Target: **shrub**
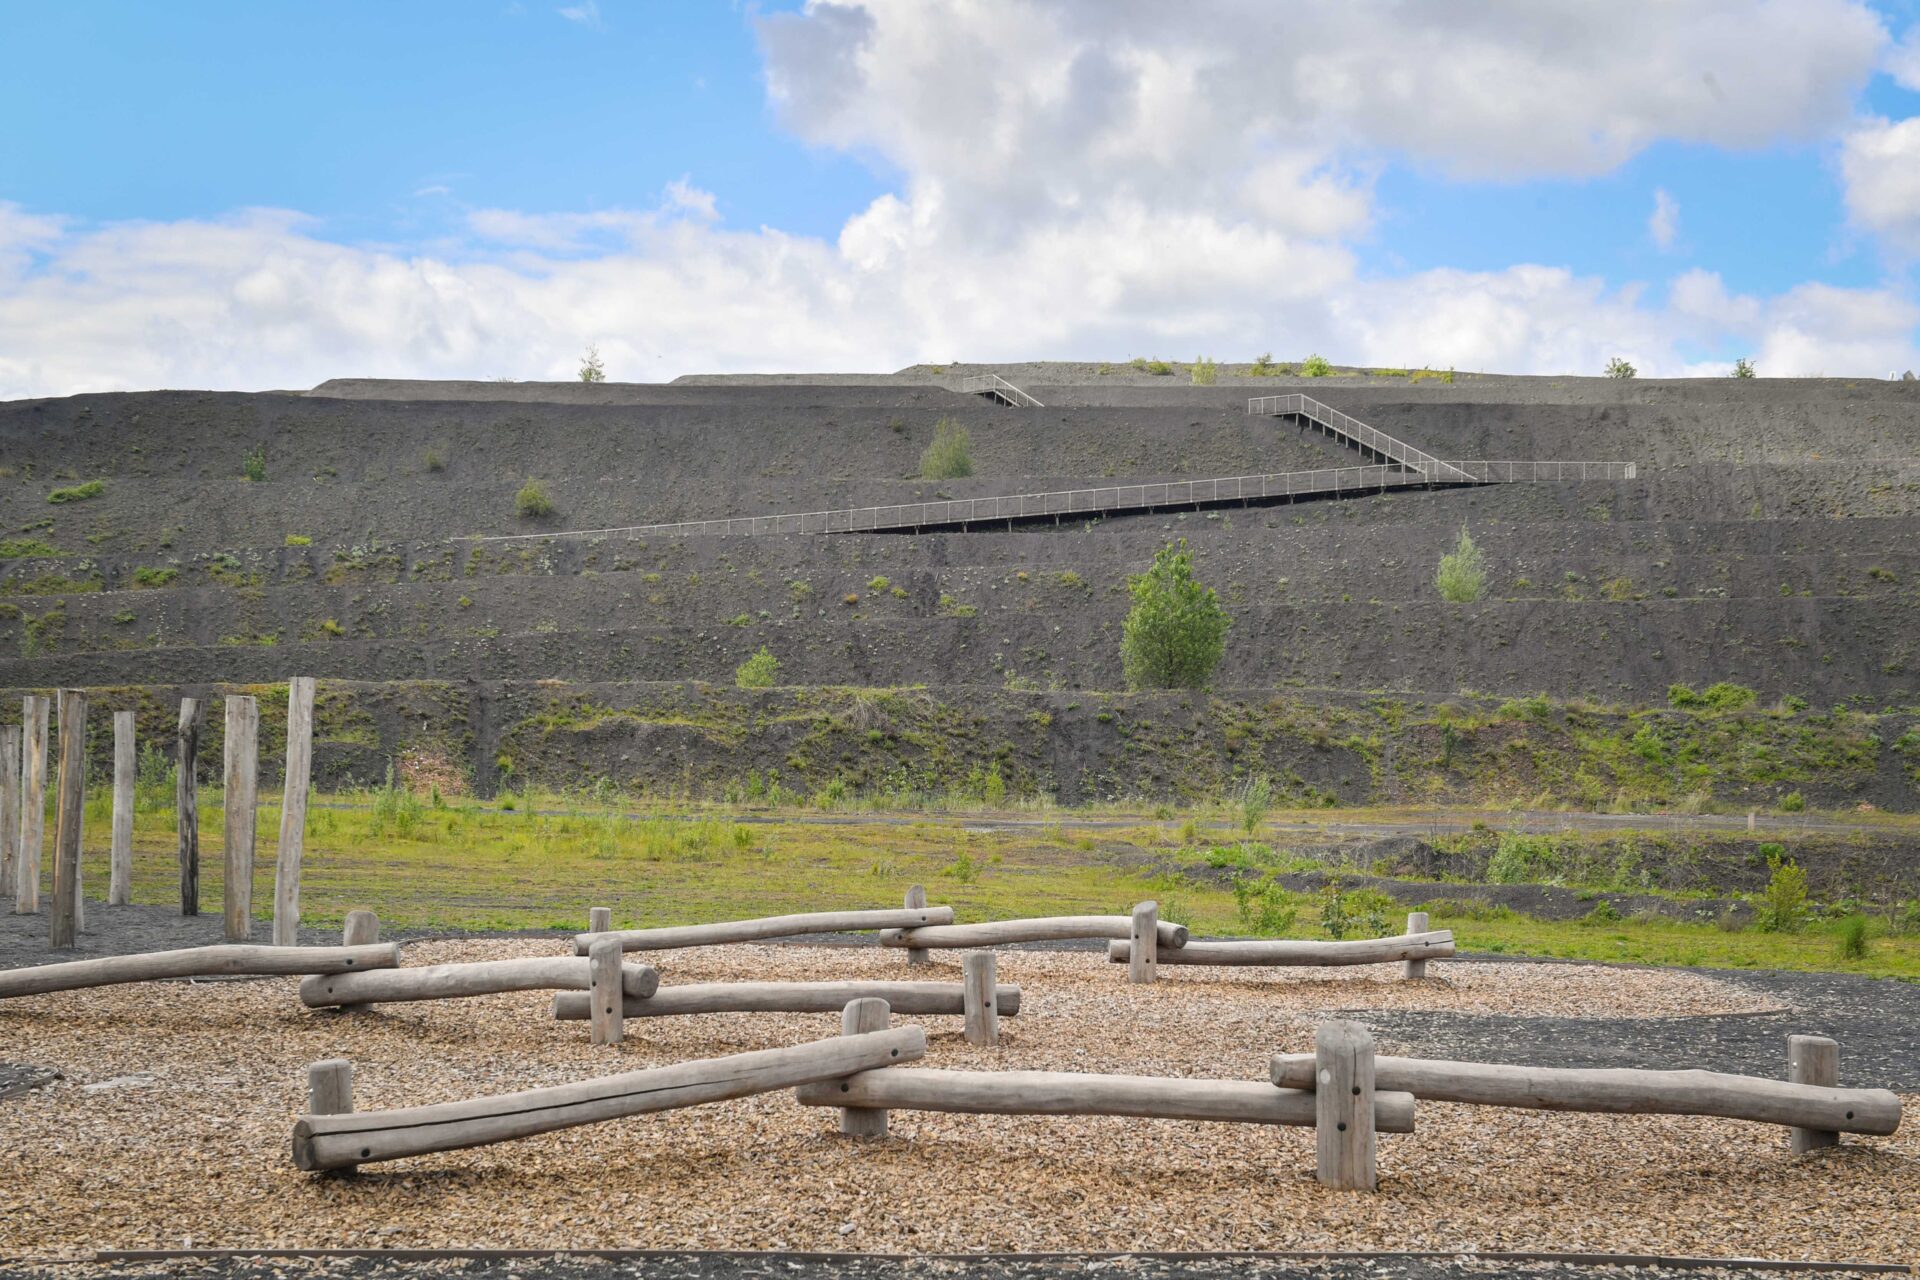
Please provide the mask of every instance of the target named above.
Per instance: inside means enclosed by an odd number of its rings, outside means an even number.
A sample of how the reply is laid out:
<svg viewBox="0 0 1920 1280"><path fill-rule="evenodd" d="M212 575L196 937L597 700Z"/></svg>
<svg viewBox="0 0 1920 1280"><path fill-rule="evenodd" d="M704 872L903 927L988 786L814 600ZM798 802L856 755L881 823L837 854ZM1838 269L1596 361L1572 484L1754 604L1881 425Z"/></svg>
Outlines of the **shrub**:
<svg viewBox="0 0 1920 1280"><path fill-rule="evenodd" d="M1837 944L1838 956L1844 960L1864 959L1868 953L1868 921L1864 915L1855 913L1847 916L1841 923Z"/></svg>
<svg viewBox="0 0 1920 1280"><path fill-rule="evenodd" d="M82 501L98 496L103 492L106 486L104 480L95 479L79 485L53 489L46 498L49 504L60 505Z"/></svg>
<svg viewBox="0 0 1920 1280"><path fill-rule="evenodd" d="M1454 370L1436 371L1425 367L1410 374L1410 382L1417 383L1427 380L1437 380L1445 384L1451 385L1455 379Z"/></svg>
<svg viewBox="0 0 1920 1280"><path fill-rule="evenodd" d="M447 464L445 453L437 448L429 448L424 455L424 464L427 471L432 472L443 472Z"/></svg>
<svg viewBox="0 0 1920 1280"><path fill-rule="evenodd" d="M1263 353L1255 358L1249 371L1251 376L1260 377L1272 376L1277 371L1271 353Z"/></svg>
<svg viewBox="0 0 1920 1280"><path fill-rule="evenodd" d="M1216 361L1209 357L1201 356L1196 358L1190 369L1190 380L1193 385L1212 385L1216 382L1218 369Z"/></svg>
<svg viewBox="0 0 1920 1280"><path fill-rule="evenodd" d="M920 474L922 479L932 481L970 476L973 472L969 435L966 429L952 418L942 417L935 425L934 437L922 454L920 460Z"/></svg>
<svg viewBox="0 0 1920 1280"><path fill-rule="evenodd" d="M595 345L590 345L583 355L581 364L578 370L578 379L584 383L598 383L606 380L604 365Z"/></svg>
<svg viewBox="0 0 1920 1280"><path fill-rule="evenodd" d="M1796 790L1788 793L1780 799L1778 807L1782 812L1800 812L1805 809L1806 803L1804 795L1800 791Z"/></svg>
<svg viewBox="0 0 1920 1280"><path fill-rule="evenodd" d="M877 575L869 581L867 585L870 590L877 592L887 591L890 587L890 580L882 575Z"/></svg>
<svg viewBox="0 0 1920 1280"><path fill-rule="evenodd" d="M1224 653L1224 636L1231 622L1213 590L1193 579L1191 554L1185 540L1161 548L1148 572L1128 578L1133 604L1123 624L1122 655L1125 678L1131 688L1197 688L1205 683Z"/></svg>
<svg viewBox="0 0 1920 1280"><path fill-rule="evenodd" d="M33 557L49 557L61 555L58 549L38 539L32 538L0 540L0 560L6 560Z"/></svg>
<svg viewBox="0 0 1920 1280"><path fill-rule="evenodd" d="M1757 376L1756 368L1749 359L1743 357L1736 360L1730 375L1735 378L1744 379L1751 379Z"/></svg>
<svg viewBox="0 0 1920 1280"><path fill-rule="evenodd" d="M1454 603L1470 603L1478 600L1484 592L1486 575L1484 556L1463 524L1454 550L1442 556L1436 575L1436 586L1443 598Z"/></svg>
<svg viewBox="0 0 1920 1280"><path fill-rule="evenodd" d="M1232 890L1240 920L1247 931L1258 936L1285 936L1293 930L1297 919L1298 906L1286 889L1271 879L1250 874L1234 876Z"/></svg>
<svg viewBox="0 0 1920 1280"><path fill-rule="evenodd" d="M1302 363L1301 371L1305 376L1316 378L1328 376L1332 373L1332 366L1325 358L1317 354L1312 354Z"/></svg>
<svg viewBox="0 0 1920 1280"><path fill-rule="evenodd" d="M178 578L178 569L170 566L164 567L141 566L135 569L132 575L132 580L135 586L143 589L164 587L173 583Z"/></svg>
<svg viewBox="0 0 1920 1280"><path fill-rule="evenodd" d="M542 518L552 515L555 507L543 483L538 479L529 477L517 493L515 502L516 512L522 518Z"/></svg>
<svg viewBox="0 0 1920 1280"><path fill-rule="evenodd" d="M424 817L424 807L418 797L405 785L396 781L394 765L389 761L384 786L374 789L372 796L370 826L375 834L391 834L404 839L412 836Z"/></svg>
<svg viewBox="0 0 1920 1280"><path fill-rule="evenodd" d="M1260 774L1247 779L1240 788L1236 800L1243 832L1250 837L1255 834L1270 809L1272 797L1272 782L1266 775Z"/></svg>
<svg viewBox="0 0 1920 1280"><path fill-rule="evenodd" d="M1605 376L1621 379L1630 379L1637 376L1637 370L1633 364L1618 356L1609 359L1605 368Z"/></svg>
<svg viewBox="0 0 1920 1280"><path fill-rule="evenodd" d="M1322 929L1334 940L1339 940L1351 933L1361 937L1378 937L1388 934L1386 911L1393 903L1385 894L1372 890L1344 891L1338 880L1329 880L1320 893L1320 921Z"/></svg>
<svg viewBox="0 0 1920 1280"><path fill-rule="evenodd" d="M303 547L312 545L312 538L306 535L288 534L284 540L284 545L288 547Z"/></svg>
<svg viewBox="0 0 1920 1280"><path fill-rule="evenodd" d="M735 678L737 687L745 689L770 688L775 684L779 668L779 662L764 644L757 652L746 660L736 669Z"/></svg>
<svg viewBox="0 0 1920 1280"><path fill-rule="evenodd" d="M1767 856L1770 878L1757 906L1755 926L1767 932L1797 932L1803 925L1807 915L1807 882L1805 873L1792 859L1784 857L1784 848L1777 844L1764 844L1759 847Z"/></svg>
<svg viewBox="0 0 1920 1280"><path fill-rule="evenodd" d="M1500 834L1495 853L1489 861L1486 873L1489 882L1497 884L1515 884L1539 882L1548 879L1559 870L1559 856L1550 838L1508 831Z"/></svg>
<svg viewBox="0 0 1920 1280"><path fill-rule="evenodd" d="M263 482L266 477L266 462L263 445L257 443L254 447L243 456L242 473L250 482Z"/></svg>

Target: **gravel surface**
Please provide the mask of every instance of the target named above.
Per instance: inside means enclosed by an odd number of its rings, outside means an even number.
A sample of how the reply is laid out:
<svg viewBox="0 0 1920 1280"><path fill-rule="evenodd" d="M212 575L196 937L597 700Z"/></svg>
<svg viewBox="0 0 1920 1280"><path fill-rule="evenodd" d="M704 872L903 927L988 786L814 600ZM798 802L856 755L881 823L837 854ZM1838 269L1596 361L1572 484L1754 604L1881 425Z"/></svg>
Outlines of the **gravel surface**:
<svg viewBox="0 0 1920 1280"><path fill-rule="evenodd" d="M374 1167L351 1179L300 1175L286 1155L291 1122L304 1105L304 1065L334 1055L355 1061L357 1104L368 1109L459 1099L685 1059L801 1042L838 1032L835 1016L731 1015L635 1022L618 1050L590 1047L583 1024L553 1024L544 995L525 993L341 1015L303 1010L290 979L97 989L8 1001L0 1014L8 1058L67 1077L0 1103L0 1166L24 1173L0 1184L0 1253L76 1257L110 1247L614 1247L937 1252L1151 1249L1531 1249L1920 1262L1920 1115L1892 1139L1851 1139L1840 1148L1795 1161L1780 1129L1705 1118L1550 1115L1423 1103L1416 1135L1383 1138L1379 1195L1330 1193L1313 1181L1310 1131L1101 1118L1039 1119L897 1112L889 1140L854 1145L834 1135L834 1116L777 1094ZM1386 1052L1432 1051L1389 1027L1395 1017L1565 1018L1588 1038L1655 1047L1678 1017L1769 1018L1781 995L1715 975L1571 965L1436 963L1443 981L1403 984L1389 965L1309 977L1295 971L1180 974L1138 989L1096 953L1016 951L1001 955L1001 980L1021 983L1026 1001L996 1049L966 1046L956 1018L927 1018L930 1066L1069 1070L1264 1079L1270 1053L1309 1049L1314 1021L1335 1009L1366 1009ZM658 955L667 982L902 975L903 957L877 948L753 946ZM561 950L552 940L428 942L407 948L410 965ZM937 955L930 976L958 978L958 954Z"/></svg>

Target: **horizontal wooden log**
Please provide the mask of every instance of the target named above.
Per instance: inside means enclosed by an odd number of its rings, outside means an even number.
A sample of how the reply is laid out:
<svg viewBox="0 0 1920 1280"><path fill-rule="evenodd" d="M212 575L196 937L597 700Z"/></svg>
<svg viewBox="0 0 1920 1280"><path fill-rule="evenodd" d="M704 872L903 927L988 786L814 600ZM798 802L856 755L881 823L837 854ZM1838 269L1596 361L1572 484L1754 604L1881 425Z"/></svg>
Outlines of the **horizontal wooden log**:
<svg viewBox="0 0 1920 1280"><path fill-rule="evenodd" d="M1376 1087L1437 1101L1555 1111L1712 1116L1799 1127L1879 1135L1893 1134L1901 1121L1900 1097L1886 1090L1829 1088L1747 1076L1695 1070L1661 1070L1552 1068L1382 1056L1376 1059ZM1284 1090L1311 1089L1314 1084L1314 1056L1288 1053L1272 1059L1271 1081Z"/></svg>
<svg viewBox="0 0 1920 1280"><path fill-rule="evenodd" d="M885 929L879 936L883 946L919 948L980 948L1025 943L1083 939L1128 939L1131 929L1131 917L1124 915L1104 916L1094 915L1031 918L909 929ZM1162 921L1158 925L1158 946L1163 949L1186 947L1190 931L1183 925Z"/></svg>
<svg viewBox="0 0 1920 1280"><path fill-rule="evenodd" d="M606 934L591 932L575 935L575 954L585 956L594 940L603 936L620 937L624 951L657 950L740 943L807 934L860 931L951 923L953 915L952 907L941 906L912 909L884 909L805 913L699 925L616 931Z"/></svg>
<svg viewBox="0 0 1920 1280"><path fill-rule="evenodd" d="M801 1045L684 1062L568 1084L462 1101L382 1111L304 1115L294 1125L292 1151L295 1164L303 1170L325 1170L504 1141L601 1121L722 1101L842 1076L890 1063L917 1060L925 1054L925 1033L920 1027L905 1027L853 1036L840 1035Z"/></svg>
<svg viewBox="0 0 1920 1280"><path fill-rule="evenodd" d="M659 987L651 997L624 1000L624 1016L630 1018L740 1012L838 1013L853 1000L867 998L885 999L893 1013L915 1015L963 1014L963 984L955 982L850 980L822 982L747 982L686 984ZM554 997L553 1016L561 1020L585 1020L589 1007L585 994L568 991ZM1002 984L995 989L1001 1015L1017 1014L1022 994L1018 985Z"/></svg>
<svg viewBox="0 0 1920 1280"><path fill-rule="evenodd" d="M391 968L398 966L398 944L388 943L356 947L282 947L251 945L219 945L91 959L0 971L0 998L135 982L205 976L281 976Z"/></svg>
<svg viewBox="0 0 1920 1280"><path fill-rule="evenodd" d="M588 990L589 960L583 957L562 956L523 958L311 976L300 984L300 998L307 1007L320 1007L433 1000L532 990ZM649 965L624 965L623 986L628 996L651 996L659 983L659 972Z"/></svg>
<svg viewBox="0 0 1920 1280"><path fill-rule="evenodd" d="M1415 935L1346 941L1288 940L1257 941L1197 940L1174 952L1158 955L1159 964L1230 966L1344 966L1450 957L1456 953L1452 931L1442 930ZM1130 943L1123 941L1109 943L1108 961L1127 964L1131 951Z"/></svg>
<svg viewBox="0 0 1920 1280"><path fill-rule="evenodd" d="M891 1067L798 1088L796 1098L804 1105L1020 1115L1114 1115L1166 1119L1250 1123L1312 1127L1316 1120L1315 1096L1309 1091L1275 1089L1265 1082L1038 1071L962 1071L938 1069L895 1069ZM1404 1133L1413 1131L1414 1099L1406 1093L1376 1094L1376 1122L1380 1132Z"/></svg>

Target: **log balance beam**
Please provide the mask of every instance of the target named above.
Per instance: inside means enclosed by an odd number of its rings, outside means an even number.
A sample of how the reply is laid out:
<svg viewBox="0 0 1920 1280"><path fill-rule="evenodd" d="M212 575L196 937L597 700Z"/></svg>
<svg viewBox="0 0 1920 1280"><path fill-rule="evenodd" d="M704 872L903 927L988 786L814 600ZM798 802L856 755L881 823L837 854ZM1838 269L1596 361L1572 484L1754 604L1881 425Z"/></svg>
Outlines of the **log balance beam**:
<svg viewBox="0 0 1920 1280"><path fill-rule="evenodd" d="M0 971L0 998L137 982L197 977L282 976L343 973L394 968L399 964L398 943L327 947L286 947L247 945L219 945L82 960Z"/></svg>
<svg viewBox="0 0 1920 1280"><path fill-rule="evenodd" d="M801 935L950 924L954 916L951 906L805 913L699 925L616 931L590 931L574 937L575 954L587 956L593 942L603 937L619 937L623 951L658 950L752 942Z"/></svg>
<svg viewBox="0 0 1920 1280"><path fill-rule="evenodd" d="M1265 941L1197 940L1170 952L1162 951L1157 958L1161 965L1258 966L1348 966L1400 961L1420 961L1455 956L1455 940L1450 929L1401 936L1347 941L1285 940ZM1127 964L1131 956L1131 943L1121 940L1109 942L1108 961Z"/></svg>
<svg viewBox="0 0 1920 1280"><path fill-rule="evenodd" d="M889 928L882 931L879 940L882 946L918 949L947 948L981 948L1024 943L1087 939L1129 939L1133 922L1129 915L1106 916L1067 916L1018 919L970 924L914 928ZM1165 963L1167 950L1188 946L1188 927L1170 922L1157 923L1157 944Z"/></svg>
<svg viewBox="0 0 1920 1280"><path fill-rule="evenodd" d="M683 1108L794 1087L923 1057L926 1043L922 1028L906 1027L850 1036L844 1035L800 1045L684 1062L585 1081L457 1102L371 1112L315 1112L298 1117L292 1130L292 1158L300 1170L319 1171L495 1143L623 1117ZM329 1105L351 1107L335 1090Z"/></svg>
<svg viewBox="0 0 1920 1280"><path fill-rule="evenodd" d="M739 1012L838 1013L854 1000L866 998L883 999L894 1013L922 1015L965 1014L964 983L930 981L855 981L699 983L659 987L650 997L630 994L623 1002L623 1017L632 1018ZM584 991L564 991L554 997L552 1014L559 1020L585 1020L589 1015L589 998ZM1021 988L1010 983L995 986L995 1002L999 1016L1017 1015L1021 1001Z"/></svg>
<svg viewBox="0 0 1920 1280"><path fill-rule="evenodd" d="M582 998L582 1018L590 982L590 959L583 957L564 956L521 958L309 976L299 986L300 999L310 1008L433 1000L532 990L578 991ZM659 984L659 971L648 965L622 965L622 988L628 999L652 997Z"/></svg>

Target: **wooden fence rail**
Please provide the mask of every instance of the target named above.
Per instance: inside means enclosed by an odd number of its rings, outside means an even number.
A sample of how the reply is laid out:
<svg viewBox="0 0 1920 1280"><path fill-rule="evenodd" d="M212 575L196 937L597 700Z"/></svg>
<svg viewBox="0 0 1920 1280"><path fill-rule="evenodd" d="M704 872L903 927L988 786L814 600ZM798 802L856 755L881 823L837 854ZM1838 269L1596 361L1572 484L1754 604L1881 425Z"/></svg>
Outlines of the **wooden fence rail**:
<svg viewBox="0 0 1920 1280"><path fill-rule="evenodd" d="M751 942L797 935L863 931L950 923L954 917L951 906L805 913L698 925L604 932L586 932L574 937L575 954L586 955L594 941L602 937L618 937L625 951L657 950Z"/></svg>
<svg viewBox="0 0 1920 1280"><path fill-rule="evenodd" d="M304 979L299 987L300 1000L310 1008L435 1000L534 990L578 991L584 995L589 986L589 960L585 957L562 956L521 958L314 975ZM658 970L646 965L622 966L622 988L629 997L644 998L653 995L659 984Z"/></svg>
<svg viewBox="0 0 1920 1280"><path fill-rule="evenodd" d="M1344 941L1288 940L1195 940L1176 950L1158 954L1160 965L1261 966L1346 966L1401 961L1422 961L1455 955L1455 941L1450 929L1405 936ZM1108 959L1114 963L1129 963L1132 952L1131 944L1125 940L1109 942Z"/></svg>
<svg viewBox="0 0 1920 1280"><path fill-rule="evenodd" d="M891 928L883 930L878 941L884 946L918 949L991 947L1023 943L1081 939L1129 939L1133 922L1130 915L1091 915L1015 919L971 924L913 928ZM1157 925L1157 942L1161 963L1170 963L1167 950L1187 947L1189 932L1186 926L1160 920Z"/></svg>
<svg viewBox="0 0 1920 1280"><path fill-rule="evenodd" d="M967 1009L963 983L931 981L881 981L851 980L818 982L746 982L685 984L659 987L652 995L643 997L631 993L623 1003L624 1018L636 1018L736 1012L839 1013L855 999L879 998L898 1013L922 1015L963 1015ZM562 991L553 998L553 1016L561 1020L587 1019L590 1004L584 992ZM1022 990L1015 984L996 985L994 1002L1000 1016L1018 1014Z"/></svg>

